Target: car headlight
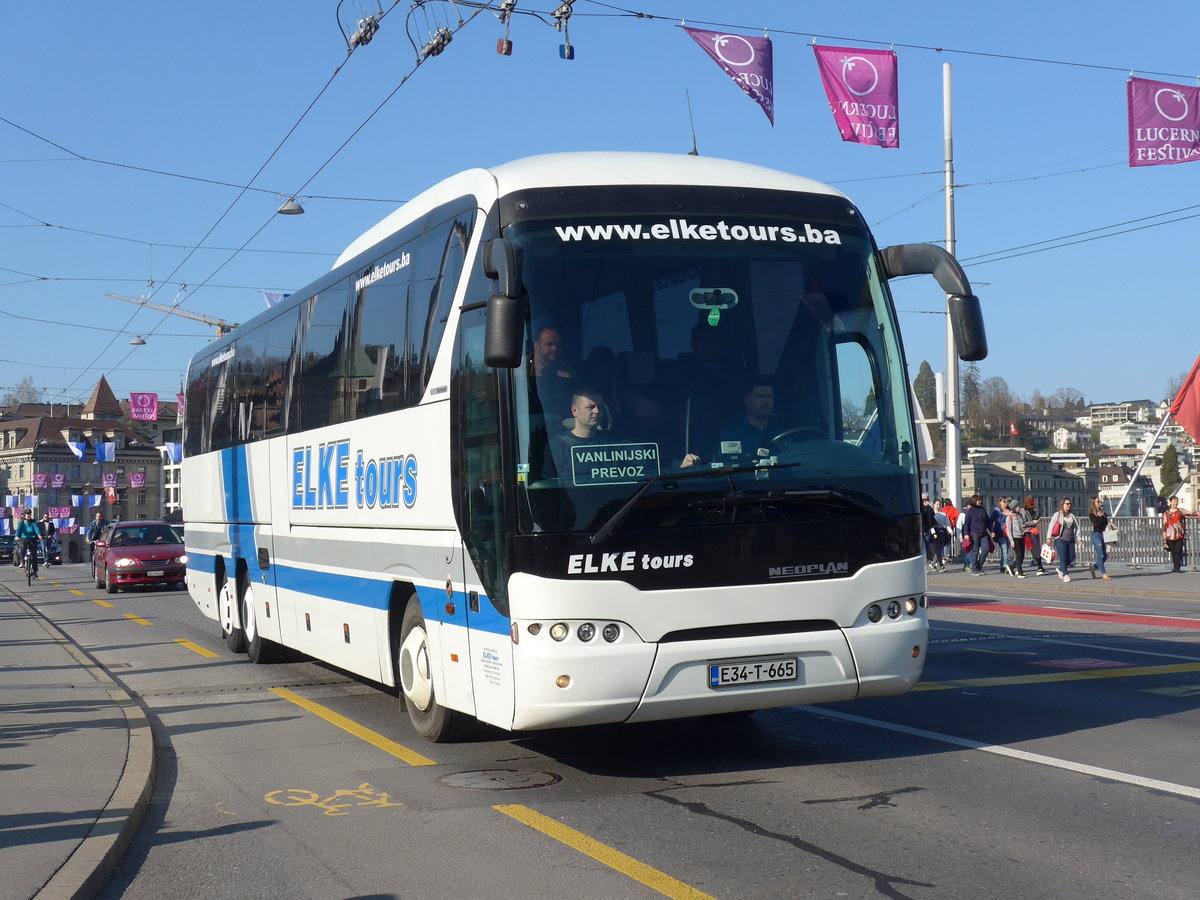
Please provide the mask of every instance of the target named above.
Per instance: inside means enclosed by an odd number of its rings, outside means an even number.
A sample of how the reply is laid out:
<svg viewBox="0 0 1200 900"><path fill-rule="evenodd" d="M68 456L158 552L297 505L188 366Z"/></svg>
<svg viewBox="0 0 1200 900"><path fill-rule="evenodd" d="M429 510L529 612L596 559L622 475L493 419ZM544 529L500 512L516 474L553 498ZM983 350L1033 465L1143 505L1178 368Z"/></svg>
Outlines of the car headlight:
<svg viewBox="0 0 1200 900"><path fill-rule="evenodd" d="M116 567L127 567L137 565L139 561L132 558L122 557L114 561L112 565Z"/></svg>
<svg viewBox="0 0 1200 900"><path fill-rule="evenodd" d="M186 554L177 557L174 561L179 564L187 564L188 558Z"/></svg>

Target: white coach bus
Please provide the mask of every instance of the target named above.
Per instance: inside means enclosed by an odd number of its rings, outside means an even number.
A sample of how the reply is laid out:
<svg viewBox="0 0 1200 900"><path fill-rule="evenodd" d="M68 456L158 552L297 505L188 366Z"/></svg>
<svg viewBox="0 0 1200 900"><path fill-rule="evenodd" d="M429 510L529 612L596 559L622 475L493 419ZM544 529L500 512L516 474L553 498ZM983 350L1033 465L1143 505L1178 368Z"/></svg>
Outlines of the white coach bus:
<svg viewBox="0 0 1200 900"><path fill-rule="evenodd" d="M877 249L860 212L841 193L811 180L750 165L701 157L630 153L545 155L455 175L408 202L349 246L329 273L198 353L188 370L183 487L190 596L236 649L263 663L287 646L387 686L398 684L415 730L430 740L449 740L474 719L512 730L661 719L904 693L922 672L928 629L916 451L904 355L886 280L899 275L932 273L948 295L960 357L981 360L987 352L978 302L954 259L927 243Z"/></svg>

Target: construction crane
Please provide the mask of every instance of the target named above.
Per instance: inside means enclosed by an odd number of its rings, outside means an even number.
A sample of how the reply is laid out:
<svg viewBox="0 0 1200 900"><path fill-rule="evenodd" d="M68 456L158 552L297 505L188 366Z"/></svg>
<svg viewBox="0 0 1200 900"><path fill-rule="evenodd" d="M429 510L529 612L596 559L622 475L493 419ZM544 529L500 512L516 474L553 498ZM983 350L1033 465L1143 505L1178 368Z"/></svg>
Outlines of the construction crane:
<svg viewBox="0 0 1200 900"><path fill-rule="evenodd" d="M146 300L106 292L106 296L170 314L198 321L216 328L216 336L220 338L235 328L239 327L239 323L230 323L223 319L211 317L175 307Z"/></svg>

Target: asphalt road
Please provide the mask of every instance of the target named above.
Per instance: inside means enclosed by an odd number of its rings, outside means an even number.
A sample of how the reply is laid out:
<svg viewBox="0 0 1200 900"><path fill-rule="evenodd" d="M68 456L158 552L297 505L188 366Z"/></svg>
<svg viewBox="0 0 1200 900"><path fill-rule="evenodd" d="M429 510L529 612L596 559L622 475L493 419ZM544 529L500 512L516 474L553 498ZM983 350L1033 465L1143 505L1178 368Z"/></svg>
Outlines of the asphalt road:
<svg viewBox="0 0 1200 900"><path fill-rule="evenodd" d="M1200 603L1057 592L1026 582L1019 596L988 579L933 595L933 633L924 682L906 698L766 711L748 717L513 735L490 731L471 743L430 745L413 735L394 694L306 661L259 667L230 652L182 591L136 591L110 596L90 586L85 567L67 565L21 594L100 661L149 710L159 746L159 774L153 804L128 855L102 897L652 898L656 897L1193 898L1200 831Z"/></svg>

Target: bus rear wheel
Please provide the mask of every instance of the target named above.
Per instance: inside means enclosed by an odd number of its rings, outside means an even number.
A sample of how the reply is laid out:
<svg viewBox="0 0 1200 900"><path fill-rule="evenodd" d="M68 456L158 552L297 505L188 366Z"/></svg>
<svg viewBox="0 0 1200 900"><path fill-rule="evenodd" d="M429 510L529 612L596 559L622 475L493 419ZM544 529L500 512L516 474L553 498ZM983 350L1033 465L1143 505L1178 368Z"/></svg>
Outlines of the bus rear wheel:
<svg viewBox="0 0 1200 900"><path fill-rule="evenodd" d="M422 737L433 742L448 742L463 736L468 729L470 718L462 713L443 707L437 700L434 687L427 631L419 601L414 594L409 600L405 608L396 655L398 682L405 709L415 731Z"/></svg>
<svg viewBox="0 0 1200 900"><path fill-rule="evenodd" d="M241 615L227 579L222 578L221 582L218 587L218 617L221 624L222 635L229 650L235 653L244 652L245 648L244 632L241 627Z"/></svg>

